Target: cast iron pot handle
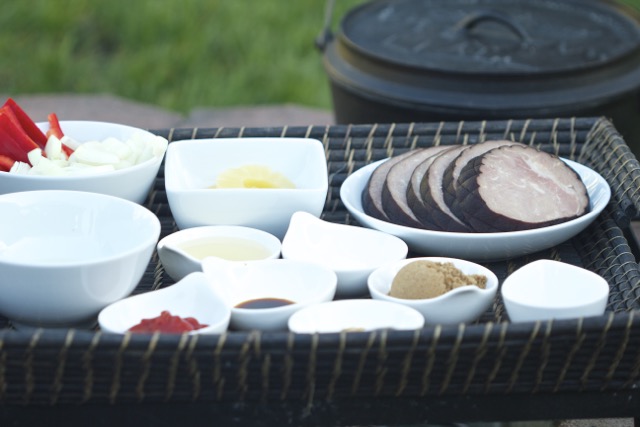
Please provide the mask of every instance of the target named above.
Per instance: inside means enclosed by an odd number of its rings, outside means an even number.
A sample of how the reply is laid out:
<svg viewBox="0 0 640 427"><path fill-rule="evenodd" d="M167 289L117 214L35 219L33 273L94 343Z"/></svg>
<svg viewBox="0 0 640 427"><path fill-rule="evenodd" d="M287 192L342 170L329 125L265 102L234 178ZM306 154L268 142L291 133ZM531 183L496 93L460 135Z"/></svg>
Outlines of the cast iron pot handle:
<svg viewBox="0 0 640 427"><path fill-rule="evenodd" d="M320 51L324 51L324 50L328 43L332 40L333 36L331 29L333 18L333 12L335 0L327 0L325 8L324 26L320 34L316 37L315 41L315 45Z"/></svg>
<svg viewBox="0 0 640 427"><path fill-rule="evenodd" d="M481 23L486 21L495 22L503 25L507 28L514 34L519 37L521 41L525 42L530 40L529 36L521 26L514 22L507 16L499 12L488 10L483 10L467 15L455 25L455 30L458 31L468 32Z"/></svg>

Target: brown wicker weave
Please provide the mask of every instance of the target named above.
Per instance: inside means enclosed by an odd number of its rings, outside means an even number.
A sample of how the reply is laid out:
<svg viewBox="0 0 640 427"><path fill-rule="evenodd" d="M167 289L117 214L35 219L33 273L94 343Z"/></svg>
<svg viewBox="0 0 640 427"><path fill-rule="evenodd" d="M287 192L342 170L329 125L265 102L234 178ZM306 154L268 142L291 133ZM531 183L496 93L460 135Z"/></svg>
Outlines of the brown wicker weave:
<svg viewBox="0 0 640 427"><path fill-rule="evenodd" d="M398 331L312 335L231 332L218 336L120 336L80 330L14 331L5 318L0 340L0 419L26 423L59 419L73 423L138 424L143 420L172 426L179 422L260 425L416 424L420 422L612 417L640 417L640 271L628 236L630 220L640 211L640 165L611 123L601 117L547 120L272 128L171 129L154 131L172 141L191 138L276 136L281 137L315 137L326 146L330 187L323 219L355 225L339 199L339 187L349 174L370 162L420 146L460 143L471 144L494 138L515 139L588 165L604 176L613 190L612 202L594 224L571 241L530 256L486 264L503 280L508 274L529 261L548 257L592 269L607 279L612 291L605 316L593 318L518 324L510 324L500 298L478 322L470 325L427 327L416 332ZM167 202L162 171L146 205L161 218L163 236L176 230ZM148 292L171 284L155 255L135 293Z"/></svg>

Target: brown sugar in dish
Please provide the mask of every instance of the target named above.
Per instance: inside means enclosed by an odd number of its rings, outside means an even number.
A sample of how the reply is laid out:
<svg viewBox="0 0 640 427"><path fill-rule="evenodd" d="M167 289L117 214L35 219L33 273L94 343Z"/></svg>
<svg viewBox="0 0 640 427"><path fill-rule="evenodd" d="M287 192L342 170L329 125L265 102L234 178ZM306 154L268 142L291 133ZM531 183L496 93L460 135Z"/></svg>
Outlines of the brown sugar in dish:
<svg viewBox="0 0 640 427"><path fill-rule="evenodd" d="M487 280L486 276L476 274L466 275L456 268L453 263L447 262L443 263L426 260L419 260L410 263L401 268L396 275L393 280L389 295L393 297L404 299L425 299L437 297L457 287L469 285L475 285L484 289L486 285Z"/></svg>

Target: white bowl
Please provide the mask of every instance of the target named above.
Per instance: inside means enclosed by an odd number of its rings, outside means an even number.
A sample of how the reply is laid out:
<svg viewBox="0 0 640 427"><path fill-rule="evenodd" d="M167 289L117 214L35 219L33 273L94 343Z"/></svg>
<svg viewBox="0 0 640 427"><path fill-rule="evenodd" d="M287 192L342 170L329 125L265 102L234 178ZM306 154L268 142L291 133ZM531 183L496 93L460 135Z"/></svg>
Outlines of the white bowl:
<svg viewBox="0 0 640 427"><path fill-rule="evenodd" d="M289 330L296 333L333 333L345 331L362 332L380 329L413 330L422 328L424 324L424 317L416 310L407 306L386 301L366 299L348 299L317 304L302 309L291 316L288 323Z"/></svg>
<svg viewBox="0 0 640 427"><path fill-rule="evenodd" d="M102 331L106 332L123 334L143 320L156 317L165 309L175 316L195 318L200 323L208 326L191 332L187 334L211 334L222 333L227 330L230 319L230 309L225 302L213 288L207 277L201 271L189 275L180 281L168 287L129 297L116 302L101 310L98 317L98 322Z"/></svg>
<svg viewBox="0 0 640 427"><path fill-rule="evenodd" d="M223 297L231 309L231 327L240 330L262 330L269 331L286 330L289 317L295 312L309 305L332 300L336 292L337 277L333 271L318 264L292 260L274 259L244 263L222 261L210 257L203 260L203 270L215 288ZM248 301L264 299L284 299L293 303L273 308L238 308L237 306Z"/></svg>
<svg viewBox="0 0 640 427"><path fill-rule="evenodd" d="M351 174L343 183L340 190L340 196L346 208L360 224L397 236L404 240L412 251L424 255L442 256L474 260L497 260L520 256L552 247L569 239L583 230L596 218L609 202L611 195L610 188L602 176L589 168L573 161L565 160L580 176L587 188L590 197L591 211L585 215L567 222L537 229L509 232L485 233L467 233L432 231L399 225L377 219L364 213L362 205L362 192L366 185L373 170L386 159L368 165Z"/></svg>
<svg viewBox="0 0 640 427"><path fill-rule="evenodd" d="M338 278L338 282L336 294L341 297L367 295L367 279L370 273L381 265L406 258L408 251L406 243L397 237L375 230L342 224L327 222L305 212L296 212L291 219L289 227L282 243L282 258L321 263L336 272Z"/></svg>
<svg viewBox="0 0 640 427"><path fill-rule="evenodd" d="M121 198L88 192L45 190L0 195L0 313L17 323L34 326L70 326L94 319L102 308L130 294L140 281L148 265L160 233L160 223L157 217L146 208Z"/></svg>
<svg viewBox="0 0 640 427"><path fill-rule="evenodd" d="M520 268L508 276L502 285L501 293L507 313L512 322L522 322L542 320L576 318L602 315L605 310L609 293L609 286L605 279L593 272L573 265L551 260L539 260L530 263Z"/></svg>
<svg viewBox="0 0 640 427"><path fill-rule="evenodd" d="M162 162L163 154L136 165L113 171L78 175L62 176L45 176L16 174L5 172L0 172L0 194L37 190L66 190L94 192L118 197L138 203L144 203L153 185ZM134 134L138 132L150 138L157 138L151 133L141 129L119 124L88 121L61 121L60 125L65 134L81 143L90 140L103 140L108 137L112 137L125 141ZM38 123L39 127L46 131L49 123Z"/></svg>
<svg viewBox="0 0 640 427"><path fill-rule="evenodd" d="M471 322L479 318L493 303L498 287L498 280L495 274L487 268L469 261L442 257L424 257L420 258L412 258L385 265L377 269L369 276L368 285L372 298L393 302L411 307L419 311L424 316L426 324L454 324ZM451 263L465 275L478 274L484 275L488 279L484 289L474 285L462 286L454 289L442 295L433 298L423 299L403 299L390 296L389 292L394 278L401 268L408 264L418 260L427 260L439 263Z"/></svg>
<svg viewBox="0 0 640 427"><path fill-rule="evenodd" d="M194 272L202 271L202 259L206 256L215 256L232 261L247 261L278 258L280 255L281 241L271 234L261 230L240 226L202 226L181 230L171 234L160 240L157 245L157 252L165 272L175 281L179 281L187 275Z"/></svg>
<svg viewBox="0 0 640 427"><path fill-rule="evenodd" d="M177 225L181 229L207 225L240 225L265 230L282 240L292 214L297 211L306 211L318 217L321 213L327 196L328 184L326 157L322 143L318 140L299 138L234 138L224 139L185 140L171 143L167 151L165 167L165 185L170 208ZM285 176L296 186L292 189L278 188L232 188L212 189L218 175L226 170L246 165L261 165Z"/></svg>

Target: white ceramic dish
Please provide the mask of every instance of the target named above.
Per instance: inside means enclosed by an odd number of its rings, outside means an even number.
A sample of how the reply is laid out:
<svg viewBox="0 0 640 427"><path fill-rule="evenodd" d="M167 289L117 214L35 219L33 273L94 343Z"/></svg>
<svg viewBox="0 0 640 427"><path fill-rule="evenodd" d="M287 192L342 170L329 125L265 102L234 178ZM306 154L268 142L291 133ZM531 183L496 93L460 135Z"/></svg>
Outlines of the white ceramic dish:
<svg viewBox="0 0 640 427"><path fill-rule="evenodd" d="M318 217L321 213L327 196L328 184L326 157L322 143L318 140L301 138L235 138L225 139L184 140L171 143L167 151L165 167L165 186L170 207L179 229L208 225L240 225L265 230L282 240L292 214L297 211L306 211ZM295 188L233 188L211 189L218 175L225 171L247 165L260 165L285 176L294 184Z"/></svg>
<svg viewBox="0 0 640 427"><path fill-rule="evenodd" d="M240 330L262 330L269 331L286 330L289 317L295 312L309 305L332 300L335 294L337 281L336 274L331 270L318 264L306 262L280 259L273 259L244 263L221 261L215 258L206 258L203 262L203 271L231 309L231 327ZM237 308L238 305L254 299L287 299L294 303L272 308Z"/></svg>
<svg viewBox="0 0 640 427"><path fill-rule="evenodd" d="M367 294L367 279L370 273L382 264L407 258L408 248L404 241L392 235L371 229L360 227L327 222L305 212L296 212L292 217L289 227L282 243L282 258L289 259L316 262L326 266L336 272L338 278L338 282L336 294L341 297L353 297Z"/></svg>
<svg viewBox="0 0 640 427"><path fill-rule="evenodd" d="M144 203L155 180L164 156L164 150L161 154L144 162L127 168L106 172L66 176L45 176L13 174L6 172L0 172L0 194L25 191L40 190L65 190L94 192L118 197L138 203ZM87 121L61 121L60 125L65 134L80 142L85 142L89 140L103 140L110 136L124 141L136 133L140 133L150 138L156 138L156 136L147 131L129 126L111 123ZM43 130L48 130L48 123L36 123Z"/></svg>
<svg viewBox="0 0 640 427"><path fill-rule="evenodd" d="M464 260L442 257L423 257L408 259L385 265L377 269L369 276L368 285L372 298L388 301L409 306L419 311L424 316L426 324L454 324L471 322L479 318L492 304L498 289L498 279L492 271L478 264ZM417 260L428 260L440 263L450 262L465 275L480 274L487 277L486 287L482 289L475 285L461 286L437 297L426 299L403 299L390 296L389 292L394 278L400 269L406 265Z"/></svg>
<svg viewBox="0 0 640 427"><path fill-rule="evenodd" d="M203 272L196 272L187 276L182 280L168 287L153 291L128 297L107 306L98 314L98 322L101 330L105 332L122 334L145 319L154 318L166 309L171 315L183 317L193 317L206 327L189 332L188 334L213 334L222 333L227 330L230 319L230 309L213 287Z"/></svg>
<svg viewBox="0 0 640 427"><path fill-rule="evenodd" d="M424 317L416 310L408 306L380 300L362 299L345 299L312 305L293 314L288 321L289 331L296 333L314 333L363 332L381 329L408 330L413 330L422 328L424 324Z"/></svg>
<svg viewBox="0 0 640 427"><path fill-rule="evenodd" d="M542 320L575 318L604 315L609 293L609 286L605 279L593 272L576 266L552 260L538 260L521 267L506 278L501 289L501 294L509 317L512 322L522 322Z"/></svg>
<svg viewBox="0 0 640 427"><path fill-rule="evenodd" d="M193 272L202 271L202 260L204 255L221 257L228 260L241 261L249 261L261 259L271 259L280 257L281 244L280 240L271 234L261 230L240 226L202 226L181 230L171 234L160 240L157 245L157 253L165 271L174 281L178 281ZM197 248L197 253L192 252Z"/></svg>
<svg viewBox="0 0 640 427"><path fill-rule="evenodd" d="M596 218L609 202L611 195L610 187L600 175L586 166L571 161L565 160L581 177L587 188L591 201L591 210L588 214L564 223L532 230L496 233L466 233L444 232L419 229L394 224L371 217L363 212L361 199L363 190L373 170L386 159L364 166L347 177L340 190L340 196L347 209L360 224L400 237L407 243L410 249L420 254L478 260L497 260L525 255L554 246L571 238L587 227Z"/></svg>
<svg viewBox="0 0 640 427"><path fill-rule="evenodd" d="M93 320L102 308L130 294L144 274L160 234L160 222L154 214L142 206L120 198L95 193L57 190L12 193L0 196L0 313L19 324L34 326L61 327L77 325Z"/></svg>

